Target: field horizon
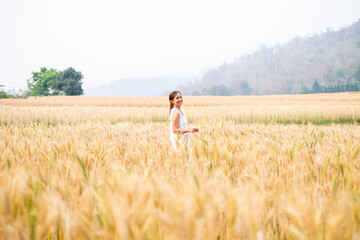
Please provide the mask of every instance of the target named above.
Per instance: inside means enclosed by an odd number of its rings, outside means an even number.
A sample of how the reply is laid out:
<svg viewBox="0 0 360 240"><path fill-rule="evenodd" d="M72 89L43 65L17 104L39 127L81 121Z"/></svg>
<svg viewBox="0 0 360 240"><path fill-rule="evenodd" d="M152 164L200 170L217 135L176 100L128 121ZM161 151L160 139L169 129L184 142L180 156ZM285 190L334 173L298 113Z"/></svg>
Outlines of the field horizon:
<svg viewBox="0 0 360 240"><path fill-rule="evenodd" d="M305 104L311 102L318 101L324 104L341 103L348 103L353 104L358 102L360 98L360 92L344 92L340 93L327 93L305 94L277 95L250 95L228 96L188 96L184 95L185 101L183 106L207 106L205 105L219 106L257 105L266 103L269 104L285 105L294 104ZM119 106L167 106L168 102L168 96L148 97L131 97L89 96L50 96L46 97L29 97L25 99L0 99L0 105L5 105L24 106L28 105L35 106Z"/></svg>

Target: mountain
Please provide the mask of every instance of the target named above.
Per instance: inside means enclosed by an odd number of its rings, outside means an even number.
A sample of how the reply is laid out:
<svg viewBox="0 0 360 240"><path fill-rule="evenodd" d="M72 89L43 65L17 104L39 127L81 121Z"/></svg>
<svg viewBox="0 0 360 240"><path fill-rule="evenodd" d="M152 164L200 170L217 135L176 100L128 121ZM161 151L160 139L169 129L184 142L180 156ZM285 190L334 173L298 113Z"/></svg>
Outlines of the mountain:
<svg viewBox="0 0 360 240"><path fill-rule="evenodd" d="M356 23L336 31L329 29L324 33L295 38L284 44L271 47L263 45L256 51L251 54L247 54L230 63L225 63L218 67L208 71L199 79L192 82L180 89L185 95L229 95L252 94L287 94L304 92L308 89L316 87L319 91L322 89L350 89L342 86L356 86L360 80L360 19Z"/></svg>
<svg viewBox="0 0 360 240"><path fill-rule="evenodd" d="M189 78L169 77L164 76L162 77L140 78L128 78L119 80L106 84L86 90L85 91L85 95L90 96L127 96L131 97L142 96L159 96L168 95L169 92L173 90L178 86L184 85L189 83L193 78Z"/></svg>

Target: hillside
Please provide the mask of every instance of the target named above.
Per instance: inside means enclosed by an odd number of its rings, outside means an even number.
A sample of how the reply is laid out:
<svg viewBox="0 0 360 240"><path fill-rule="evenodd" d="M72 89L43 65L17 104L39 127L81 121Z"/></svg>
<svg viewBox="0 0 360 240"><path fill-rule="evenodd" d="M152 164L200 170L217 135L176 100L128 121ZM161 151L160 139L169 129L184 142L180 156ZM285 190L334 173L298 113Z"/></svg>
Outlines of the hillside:
<svg viewBox="0 0 360 240"><path fill-rule="evenodd" d="M235 61L231 63L226 63L205 73L200 79L180 88L184 94L190 95L229 95L252 94L287 94L304 92L313 87L313 85L319 83L320 87L331 87L337 85L353 84L360 79L360 21L336 31L329 29L326 32L305 37L296 37L285 44L271 47L263 45L258 50L251 54L243 55Z"/></svg>

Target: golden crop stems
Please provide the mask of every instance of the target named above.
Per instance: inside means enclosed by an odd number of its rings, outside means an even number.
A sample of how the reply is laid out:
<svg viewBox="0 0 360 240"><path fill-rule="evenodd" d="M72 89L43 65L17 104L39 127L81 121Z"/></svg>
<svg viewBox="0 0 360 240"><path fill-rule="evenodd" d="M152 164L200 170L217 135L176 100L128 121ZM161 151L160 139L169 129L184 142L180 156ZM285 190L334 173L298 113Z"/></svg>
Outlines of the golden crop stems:
<svg viewBox="0 0 360 240"><path fill-rule="evenodd" d="M184 106L187 115L192 124L200 128L200 133L192 135L191 164L183 152L175 153L169 142L168 107L159 105L140 107L144 99L121 99L128 104L117 105L118 98L104 102L103 107L95 104L99 101L77 103L82 98L66 98L69 104L73 100L76 104L63 106L58 102L64 98L51 99L48 105L33 102L41 99L30 99L1 106L0 125L0 239L84 239L334 239L355 239L359 237L360 185L360 128L356 121L359 117L358 104L341 93L331 97L315 95L312 101L308 96L270 97L239 97L218 99L218 105L205 105L211 98L189 98L190 104Z"/></svg>

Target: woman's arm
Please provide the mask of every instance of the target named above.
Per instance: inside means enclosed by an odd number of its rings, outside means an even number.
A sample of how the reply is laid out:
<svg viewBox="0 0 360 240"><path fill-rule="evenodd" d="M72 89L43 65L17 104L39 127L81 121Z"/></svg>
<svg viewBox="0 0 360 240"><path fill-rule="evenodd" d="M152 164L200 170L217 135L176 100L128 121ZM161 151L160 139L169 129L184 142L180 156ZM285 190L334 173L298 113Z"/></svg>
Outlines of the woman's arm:
<svg viewBox="0 0 360 240"><path fill-rule="evenodd" d="M173 133L181 133L179 134L186 133L190 133L188 132L193 133L198 131L198 129L197 128L185 129L180 129L179 127L180 117L180 113L177 111L176 110L173 114L173 123L172 130L173 128Z"/></svg>

